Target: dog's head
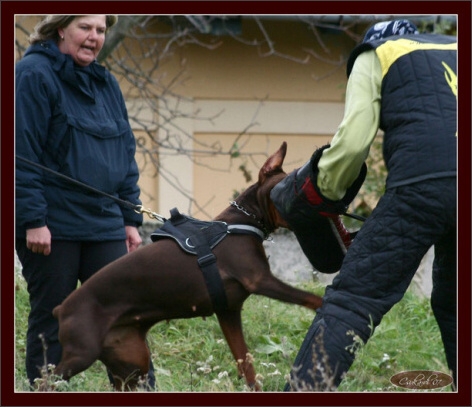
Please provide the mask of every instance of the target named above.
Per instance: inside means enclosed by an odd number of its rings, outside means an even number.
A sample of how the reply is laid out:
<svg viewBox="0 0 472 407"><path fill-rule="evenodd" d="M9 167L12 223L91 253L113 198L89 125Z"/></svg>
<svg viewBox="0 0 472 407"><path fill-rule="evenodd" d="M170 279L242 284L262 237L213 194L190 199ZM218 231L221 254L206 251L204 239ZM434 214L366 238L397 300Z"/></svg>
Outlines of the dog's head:
<svg viewBox="0 0 472 407"><path fill-rule="evenodd" d="M261 207L265 213L268 219L265 220L268 224L273 225L274 229L278 227L288 228L288 224L282 218L270 199L270 192L274 186L287 176L282 167L287 150L287 143L284 141L278 150L266 160L259 172L258 185L259 187L257 195L258 201Z"/></svg>

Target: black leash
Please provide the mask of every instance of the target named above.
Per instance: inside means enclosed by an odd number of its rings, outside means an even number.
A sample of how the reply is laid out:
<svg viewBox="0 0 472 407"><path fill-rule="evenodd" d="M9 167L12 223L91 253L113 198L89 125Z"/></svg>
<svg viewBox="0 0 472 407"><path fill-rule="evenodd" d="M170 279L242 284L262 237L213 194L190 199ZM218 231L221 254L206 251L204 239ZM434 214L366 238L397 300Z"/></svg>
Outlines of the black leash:
<svg viewBox="0 0 472 407"><path fill-rule="evenodd" d="M346 212L341 215L345 216L358 220L364 222L368 219L367 218L362 216L351 213L348 213Z"/></svg>
<svg viewBox="0 0 472 407"><path fill-rule="evenodd" d="M167 220L160 215L150 210L145 208L141 205L137 205L130 202L121 199L102 191L95 188L80 181L74 179L51 169L20 156L16 155L16 158L32 166L34 166L52 174L70 183L95 193L109 198L113 200L122 206L132 209L138 213L146 213L149 217L163 223Z"/></svg>

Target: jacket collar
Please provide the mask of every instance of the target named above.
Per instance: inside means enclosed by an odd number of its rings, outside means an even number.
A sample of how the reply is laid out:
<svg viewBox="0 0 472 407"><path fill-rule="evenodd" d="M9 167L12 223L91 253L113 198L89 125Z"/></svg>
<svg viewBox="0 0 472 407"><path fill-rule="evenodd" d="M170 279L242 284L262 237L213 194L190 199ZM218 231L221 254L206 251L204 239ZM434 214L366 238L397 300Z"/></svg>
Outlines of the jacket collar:
<svg viewBox="0 0 472 407"><path fill-rule="evenodd" d="M84 72L96 81L102 82L106 82L106 69L95 61L86 67L80 67L76 65L70 55L60 52L55 41L51 40L47 41L35 44L30 47L25 54L25 56L35 53L44 54L52 60L52 69L57 72L60 78L75 87L82 88L80 84L84 82L78 79L78 72Z"/></svg>

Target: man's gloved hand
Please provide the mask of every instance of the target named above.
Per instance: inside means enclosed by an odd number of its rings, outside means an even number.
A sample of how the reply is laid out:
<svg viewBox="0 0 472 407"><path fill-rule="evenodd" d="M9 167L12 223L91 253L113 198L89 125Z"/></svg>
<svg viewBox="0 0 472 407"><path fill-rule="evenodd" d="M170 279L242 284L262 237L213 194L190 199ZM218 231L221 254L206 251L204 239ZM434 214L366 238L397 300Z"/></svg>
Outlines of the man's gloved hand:
<svg viewBox="0 0 472 407"><path fill-rule="evenodd" d="M321 216L334 217L331 215L337 215L344 214L350 204L357 194L365 179L367 169L365 163L362 167L359 175L355 182L350 186L345 195L341 200L335 201L327 198L323 196L317 185L318 169L318 164L324 150L331 146L328 144L316 150L307 164L298 170L297 177L301 179L303 183L301 187L302 194L304 197Z"/></svg>

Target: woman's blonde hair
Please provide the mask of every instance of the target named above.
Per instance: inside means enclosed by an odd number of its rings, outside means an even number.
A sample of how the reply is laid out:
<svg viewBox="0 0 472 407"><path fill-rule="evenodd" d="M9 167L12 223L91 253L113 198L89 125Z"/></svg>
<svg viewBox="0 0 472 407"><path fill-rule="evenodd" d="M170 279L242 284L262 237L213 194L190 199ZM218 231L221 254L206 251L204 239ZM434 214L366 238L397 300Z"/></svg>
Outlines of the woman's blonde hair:
<svg viewBox="0 0 472 407"><path fill-rule="evenodd" d="M79 15L49 15L46 17L35 26L34 31L29 38L29 42L32 44L48 40L52 40L59 41L58 28L64 28L68 26L75 18L80 17ZM110 27L116 24L118 17L115 15L106 15L106 24L107 32Z"/></svg>

